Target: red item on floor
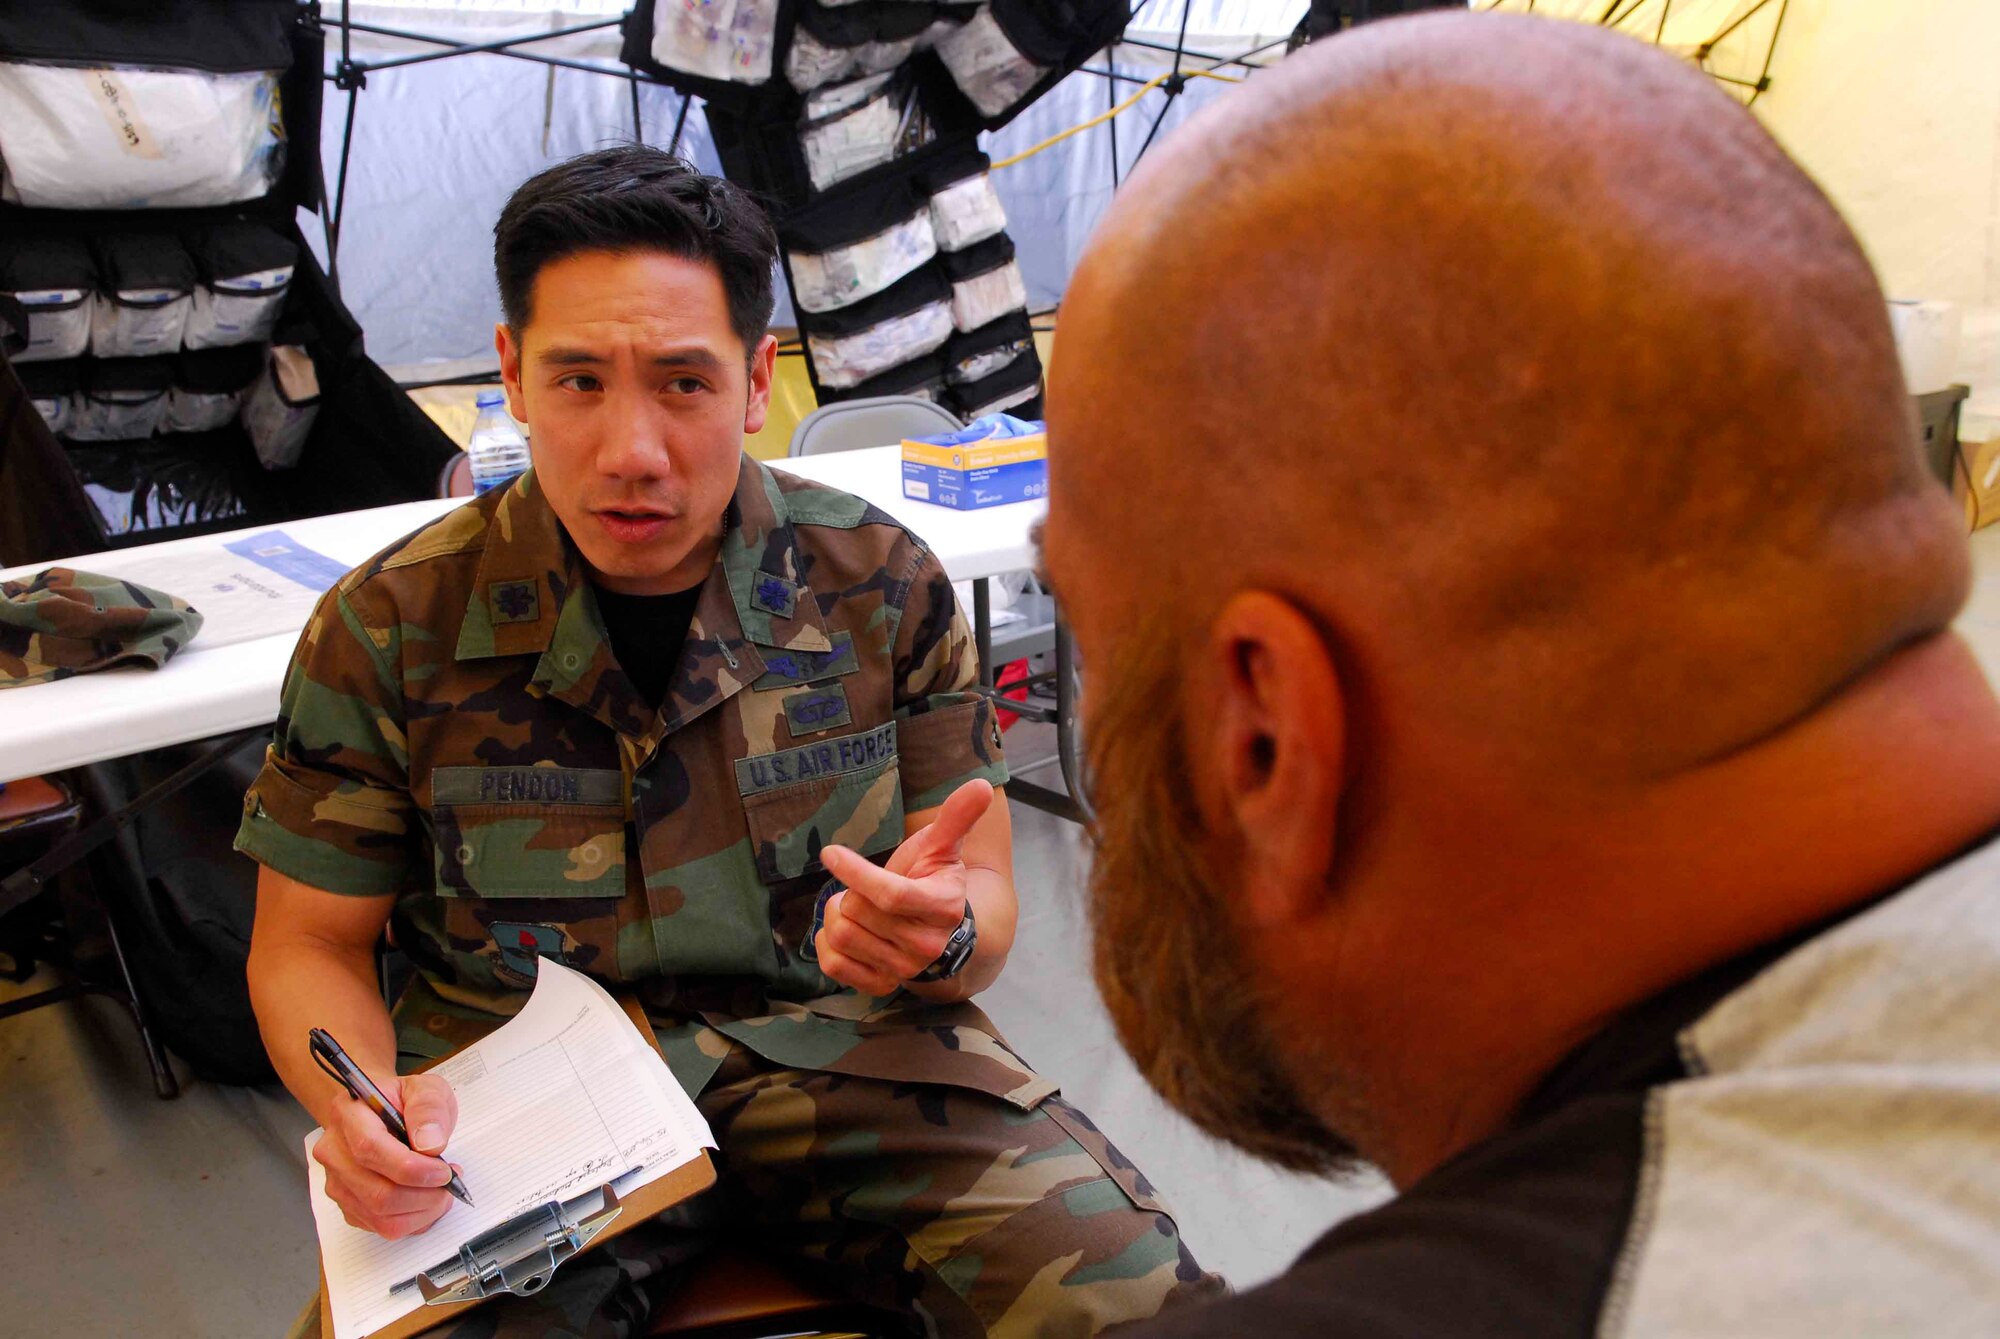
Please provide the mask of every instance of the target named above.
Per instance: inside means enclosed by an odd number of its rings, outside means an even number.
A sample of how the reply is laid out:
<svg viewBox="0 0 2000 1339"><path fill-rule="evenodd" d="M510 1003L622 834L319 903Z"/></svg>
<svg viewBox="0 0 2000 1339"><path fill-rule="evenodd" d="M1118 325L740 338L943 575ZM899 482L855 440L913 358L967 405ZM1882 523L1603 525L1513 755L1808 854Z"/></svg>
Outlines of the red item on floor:
<svg viewBox="0 0 2000 1339"><path fill-rule="evenodd" d="M1001 691L1001 695L1011 700L1025 703L1028 695L1026 683L1030 673L1028 660L1024 658L1003 664L996 679L996 685ZM1000 727L1003 732L1012 728L1021 718L1013 712L1002 710L998 712L1000 720Z"/></svg>

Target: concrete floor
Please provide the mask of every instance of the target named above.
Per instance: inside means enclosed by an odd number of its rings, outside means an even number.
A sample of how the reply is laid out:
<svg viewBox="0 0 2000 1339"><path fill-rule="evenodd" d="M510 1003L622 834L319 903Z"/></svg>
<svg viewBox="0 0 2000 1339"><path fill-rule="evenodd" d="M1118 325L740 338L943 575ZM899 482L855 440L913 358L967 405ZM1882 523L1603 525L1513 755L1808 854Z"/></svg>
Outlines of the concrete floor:
<svg viewBox="0 0 2000 1339"><path fill-rule="evenodd" d="M7 1280L0 1308L0 1336L134 1334L234 1339L282 1332L316 1282L313 1229L305 1198L301 1139L311 1123L283 1091L220 1087L193 1081L175 1103L155 1100L135 1039L112 1005L87 1000L0 1023L0 1256ZM1198 1258L1242 1287L1273 1274L1330 1224L1377 1201L1387 1192L1379 1182L1337 1185L1276 1173L1205 1137L1162 1106L1121 1053L1088 979L1080 894L1087 858L1075 827L1016 806L1017 862L1024 903L1020 937L1008 974L983 1002L1020 1049L1098 1121L1168 1195ZM1979 579L1960 626L1993 679L2000 683L2000 526L1973 539ZM1009 742L1017 762L1046 754L1048 740L1024 725ZM20 992L0 984L0 1001Z"/></svg>

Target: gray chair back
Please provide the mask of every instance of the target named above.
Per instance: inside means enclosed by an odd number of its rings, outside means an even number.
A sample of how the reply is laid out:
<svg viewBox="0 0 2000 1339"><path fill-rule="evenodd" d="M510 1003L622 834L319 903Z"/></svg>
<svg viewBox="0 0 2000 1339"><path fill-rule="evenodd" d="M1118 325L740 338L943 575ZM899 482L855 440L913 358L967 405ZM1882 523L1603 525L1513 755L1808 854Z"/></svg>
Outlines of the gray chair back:
<svg viewBox="0 0 2000 1339"><path fill-rule="evenodd" d="M886 396L848 400L820 407L801 420L790 441L788 455L794 457L822 454L901 443L902 439L953 432L964 426L961 420L949 410L929 400L914 396Z"/></svg>

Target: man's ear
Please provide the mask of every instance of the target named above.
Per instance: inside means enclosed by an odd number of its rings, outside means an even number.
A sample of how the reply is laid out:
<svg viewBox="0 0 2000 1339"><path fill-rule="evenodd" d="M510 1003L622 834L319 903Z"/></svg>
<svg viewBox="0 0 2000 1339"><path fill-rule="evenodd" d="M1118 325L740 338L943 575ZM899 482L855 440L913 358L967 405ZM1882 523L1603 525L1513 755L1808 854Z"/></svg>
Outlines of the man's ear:
<svg viewBox="0 0 2000 1339"><path fill-rule="evenodd" d="M1325 899L1334 856L1337 812L1342 796L1348 738L1346 707L1335 661L1316 624L1286 598L1266 592L1238 592L1225 603L1210 626L1203 672L1190 678L1203 700L1192 703L1195 732L1210 771L1205 790L1240 835L1243 868L1237 885L1247 922L1273 929L1313 918Z"/></svg>
<svg viewBox="0 0 2000 1339"><path fill-rule="evenodd" d="M776 336L767 333L752 353L749 364L749 389L744 428L746 435L761 432L766 422L773 383L777 342Z"/></svg>
<svg viewBox="0 0 2000 1339"><path fill-rule="evenodd" d="M502 382L507 398L509 412L517 421L526 422L525 401L521 383L521 347L514 333L504 321L496 324L495 346L498 357Z"/></svg>

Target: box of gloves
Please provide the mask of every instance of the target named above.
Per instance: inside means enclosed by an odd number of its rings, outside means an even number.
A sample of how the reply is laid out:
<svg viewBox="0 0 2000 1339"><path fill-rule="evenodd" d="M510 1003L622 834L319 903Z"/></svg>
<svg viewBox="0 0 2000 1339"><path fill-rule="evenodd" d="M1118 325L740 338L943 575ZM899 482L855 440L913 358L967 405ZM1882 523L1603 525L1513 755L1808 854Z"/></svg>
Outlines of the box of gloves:
<svg viewBox="0 0 2000 1339"><path fill-rule="evenodd" d="M905 440L902 445L903 496L962 510L968 510L1043 498L1047 487L1047 440L1044 425L997 412L978 419L956 433Z"/></svg>

